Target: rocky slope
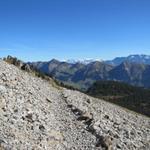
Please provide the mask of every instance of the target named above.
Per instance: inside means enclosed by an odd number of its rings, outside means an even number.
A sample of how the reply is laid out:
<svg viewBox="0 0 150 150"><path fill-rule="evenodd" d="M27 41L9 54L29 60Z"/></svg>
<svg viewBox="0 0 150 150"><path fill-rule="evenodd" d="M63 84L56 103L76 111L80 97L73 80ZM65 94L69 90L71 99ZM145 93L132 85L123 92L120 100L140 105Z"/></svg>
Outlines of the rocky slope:
<svg viewBox="0 0 150 150"><path fill-rule="evenodd" d="M24 150L28 149L37 150L77 150L94 150L98 149L101 150L105 149L107 150L116 149L126 150L130 149L132 150L137 149L141 150L150 149L150 119L133 113L99 99L93 98L79 92L69 90L55 86L42 79L32 76L32 74L20 70L14 66L0 60L0 149L13 150Z"/></svg>

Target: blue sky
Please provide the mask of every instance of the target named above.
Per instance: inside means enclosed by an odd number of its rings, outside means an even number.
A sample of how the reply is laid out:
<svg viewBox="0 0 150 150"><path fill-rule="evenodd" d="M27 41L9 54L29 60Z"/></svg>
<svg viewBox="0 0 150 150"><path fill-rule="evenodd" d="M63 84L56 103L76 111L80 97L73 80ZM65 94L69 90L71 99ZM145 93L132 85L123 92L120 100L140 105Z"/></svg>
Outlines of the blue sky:
<svg viewBox="0 0 150 150"><path fill-rule="evenodd" d="M0 57L10 54L26 61L49 60L53 58L60 59L84 59L89 58L98 59L111 59L117 56L126 56L130 54L150 54L150 0L0 0Z"/></svg>

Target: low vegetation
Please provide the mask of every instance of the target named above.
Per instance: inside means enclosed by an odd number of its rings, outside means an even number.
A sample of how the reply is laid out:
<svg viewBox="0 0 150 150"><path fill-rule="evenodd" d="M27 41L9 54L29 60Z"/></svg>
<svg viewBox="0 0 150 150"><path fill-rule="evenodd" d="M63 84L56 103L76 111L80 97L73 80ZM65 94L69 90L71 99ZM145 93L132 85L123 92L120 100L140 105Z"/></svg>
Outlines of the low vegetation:
<svg viewBox="0 0 150 150"><path fill-rule="evenodd" d="M105 100L119 105L134 111L145 115L150 116L150 90L138 87L136 87L129 85L125 83L113 81L98 81L94 83L92 87L87 90L87 93L92 96L99 98L101 98Z"/></svg>

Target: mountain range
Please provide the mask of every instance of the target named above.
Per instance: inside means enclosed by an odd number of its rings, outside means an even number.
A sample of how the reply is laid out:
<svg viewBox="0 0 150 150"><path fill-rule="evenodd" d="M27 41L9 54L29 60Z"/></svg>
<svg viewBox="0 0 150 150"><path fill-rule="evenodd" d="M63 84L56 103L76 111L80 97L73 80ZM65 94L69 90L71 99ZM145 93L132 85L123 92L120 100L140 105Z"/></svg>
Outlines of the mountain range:
<svg viewBox="0 0 150 150"><path fill-rule="evenodd" d="M105 62L105 63L116 66L120 64L125 61L136 63L140 63L149 64L150 66L150 56L148 55L140 54L142 55L135 54L137 55L130 55L126 57L117 57L112 60L108 60L96 59L84 59L82 60L78 59L80 60L73 59L65 60L64 62L75 64L76 63L88 64L95 61Z"/></svg>
<svg viewBox="0 0 150 150"><path fill-rule="evenodd" d="M117 57L112 60L109 60L105 61L107 64L116 65L114 66L119 65L125 61L127 61L131 63L141 63L150 65L150 56L148 55L143 55L145 54L140 55L136 54L137 55L130 55L126 57Z"/></svg>
<svg viewBox="0 0 150 150"><path fill-rule="evenodd" d="M84 60L80 59L75 60L77 59L67 59L69 60L65 60L63 61L69 63L74 64L79 63L84 64L88 64L95 61L104 61L100 59L82 59Z"/></svg>
<svg viewBox="0 0 150 150"><path fill-rule="evenodd" d="M121 81L132 85L149 88L150 86L150 56L144 55L131 55L127 57L118 57L110 61L93 61L85 64L80 62L73 63L63 62L53 59L51 61L45 62L29 62L28 64L39 71L53 77L58 80L64 83L65 84L70 85L81 90L86 90L96 81L100 80L104 80Z"/></svg>

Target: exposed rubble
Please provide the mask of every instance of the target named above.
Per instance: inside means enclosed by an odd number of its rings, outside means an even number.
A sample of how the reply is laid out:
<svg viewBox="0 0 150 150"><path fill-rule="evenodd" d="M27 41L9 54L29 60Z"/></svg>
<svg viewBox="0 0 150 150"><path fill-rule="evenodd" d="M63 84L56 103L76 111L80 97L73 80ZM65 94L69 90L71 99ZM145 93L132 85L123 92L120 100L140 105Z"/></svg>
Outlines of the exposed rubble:
<svg viewBox="0 0 150 150"><path fill-rule="evenodd" d="M132 112L112 104L106 102L102 100L93 98L79 92L65 89L66 88L57 88L45 80L36 77L31 74L21 70L14 66L0 60L0 149L13 150L65 150L142 150L146 150L150 149L150 119L144 116Z"/></svg>

